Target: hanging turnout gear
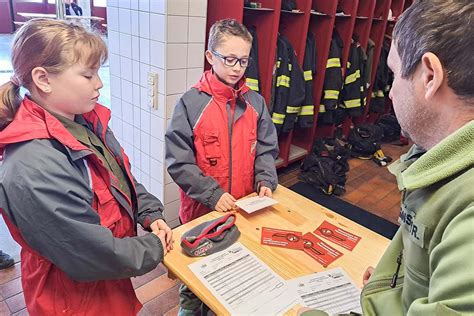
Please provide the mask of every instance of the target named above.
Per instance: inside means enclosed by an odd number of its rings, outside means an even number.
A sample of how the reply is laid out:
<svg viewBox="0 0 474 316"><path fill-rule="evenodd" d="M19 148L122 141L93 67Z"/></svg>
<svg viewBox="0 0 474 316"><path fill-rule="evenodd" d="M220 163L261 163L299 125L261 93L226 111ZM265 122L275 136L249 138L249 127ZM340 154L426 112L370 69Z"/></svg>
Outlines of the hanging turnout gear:
<svg viewBox="0 0 474 316"><path fill-rule="evenodd" d="M245 72L246 84L250 89L255 91L261 93L260 86L259 76L258 57L258 41L257 37L256 28L252 26L248 28L248 29L251 34L253 38L252 43L250 54L251 61Z"/></svg>
<svg viewBox="0 0 474 316"><path fill-rule="evenodd" d="M346 109L348 115L354 117L361 116L364 112L364 107L366 104L366 89L365 74L366 56L357 38L354 38L351 45L348 64L347 65L346 74L344 82L344 87L342 91L342 96L340 106Z"/></svg>
<svg viewBox="0 0 474 316"><path fill-rule="evenodd" d="M278 134L282 132L288 132L293 128L305 96L304 77L303 72L297 61L296 54L288 39L282 35L279 35L277 43L277 60L276 69L277 73L272 118Z"/></svg>
<svg viewBox="0 0 474 316"><path fill-rule="evenodd" d="M376 77L374 82L373 87L371 98L370 109L371 112L379 113L383 113L385 109L385 98L388 94L390 90L393 80L393 74L390 70L387 64L387 60L390 48L390 43L386 41L383 46L380 56L379 62L377 68Z"/></svg>
<svg viewBox="0 0 474 316"><path fill-rule="evenodd" d="M305 128L309 128L313 126L314 120L314 110L313 87L314 77L316 70L316 46L314 34L312 32L308 32L307 38L303 65L305 85L305 98L303 103L298 114L298 123L300 127Z"/></svg>
<svg viewBox="0 0 474 316"><path fill-rule="evenodd" d="M330 47L329 56L327 61L322 99L321 98L318 121L323 124L334 124L334 110L336 110L340 99L340 92L342 88L343 82L341 65L343 44L342 40L336 30L334 30Z"/></svg>

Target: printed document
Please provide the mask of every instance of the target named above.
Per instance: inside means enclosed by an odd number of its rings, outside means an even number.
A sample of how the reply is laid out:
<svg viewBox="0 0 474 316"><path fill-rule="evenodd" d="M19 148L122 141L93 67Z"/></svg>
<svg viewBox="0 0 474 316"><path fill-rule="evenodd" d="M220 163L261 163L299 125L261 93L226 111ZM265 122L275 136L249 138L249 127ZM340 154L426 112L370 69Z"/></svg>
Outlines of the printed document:
<svg viewBox="0 0 474 316"><path fill-rule="evenodd" d="M289 292L285 281L259 259L247 248L240 243L235 243L234 245L222 251L206 257L199 261L189 265L189 267L194 273L228 311L232 315L281 315L296 305L301 302L295 292Z"/></svg>
<svg viewBox="0 0 474 316"><path fill-rule="evenodd" d="M336 314L353 312L362 313L360 305L360 290L341 267L333 269L290 280L287 281L291 291L296 291L303 301L305 306L324 311L331 315Z"/></svg>
<svg viewBox="0 0 474 316"><path fill-rule="evenodd" d="M248 213L252 213L266 207L271 206L278 203L279 202L271 198L265 196L263 197L254 196L254 197L247 198L237 201L235 204L246 212Z"/></svg>

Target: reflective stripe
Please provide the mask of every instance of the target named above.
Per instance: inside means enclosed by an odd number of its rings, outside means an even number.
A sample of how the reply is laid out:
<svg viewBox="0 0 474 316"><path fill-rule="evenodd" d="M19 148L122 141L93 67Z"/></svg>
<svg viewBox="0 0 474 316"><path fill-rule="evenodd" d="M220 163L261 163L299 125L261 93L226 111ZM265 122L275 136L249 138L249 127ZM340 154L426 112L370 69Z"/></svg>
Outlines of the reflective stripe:
<svg viewBox="0 0 474 316"><path fill-rule="evenodd" d="M312 76L312 71L310 70L306 70L308 71L304 71L304 75L305 81L309 81L313 79Z"/></svg>
<svg viewBox="0 0 474 316"><path fill-rule="evenodd" d="M379 97L384 97L384 94L382 90L378 90L377 92L376 90L376 96Z"/></svg>
<svg viewBox="0 0 474 316"><path fill-rule="evenodd" d="M337 90L324 90L324 99L338 99L339 95L340 92Z"/></svg>
<svg viewBox="0 0 474 316"><path fill-rule="evenodd" d="M350 68L351 67L351 63L349 60L347 63L347 68Z"/></svg>
<svg viewBox="0 0 474 316"><path fill-rule="evenodd" d="M285 115L284 114L274 113L272 115L272 120L274 123L275 124L283 124L284 122Z"/></svg>
<svg viewBox="0 0 474 316"><path fill-rule="evenodd" d="M259 82L258 80L250 78L246 78L246 85L251 89L258 92L259 90L258 84Z"/></svg>
<svg viewBox="0 0 474 316"><path fill-rule="evenodd" d="M360 92L364 92L364 87L362 86L360 86Z"/></svg>
<svg viewBox="0 0 474 316"><path fill-rule="evenodd" d="M344 104L346 108L352 108L359 107L361 106L361 102L360 97L359 99L347 100L344 101Z"/></svg>
<svg viewBox="0 0 474 316"><path fill-rule="evenodd" d="M289 71L292 71L292 64L290 64L288 65Z"/></svg>
<svg viewBox="0 0 474 316"><path fill-rule="evenodd" d="M320 104L319 111L319 113L325 113L326 112L325 105L324 104Z"/></svg>
<svg viewBox="0 0 474 316"><path fill-rule="evenodd" d="M284 75L281 75L277 77L276 85L277 87L281 86L290 87L290 78L288 76Z"/></svg>
<svg viewBox="0 0 474 316"><path fill-rule="evenodd" d="M300 111L299 114L300 115L314 115L314 106L312 105L305 105L307 106L302 106Z"/></svg>
<svg viewBox="0 0 474 316"><path fill-rule="evenodd" d="M332 58L328 59L326 68L338 67L340 68L341 66L340 59L338 58Z"/></svg>
<svg viewBox="0 0 474 316"><path fill-rule="evenodd" d="M280 68L281 61L280 63L279 59L276 64L276 67L279 68Z"/></svg>
<svg viewBox="0 0 474 316"><path fill-rule="evenodd" d="M352 74L347 76L345 80L345 83L346 85L354 82L358 79L360 78L360 70L355 70L357 71Z"/></svg>
<svg viewBox="0 0 474 316"><path fill-rule="evenodd" d="M288 106L287 105L286 112L286 113L291 114L298 113L300 111L300 107Z"/></svg>

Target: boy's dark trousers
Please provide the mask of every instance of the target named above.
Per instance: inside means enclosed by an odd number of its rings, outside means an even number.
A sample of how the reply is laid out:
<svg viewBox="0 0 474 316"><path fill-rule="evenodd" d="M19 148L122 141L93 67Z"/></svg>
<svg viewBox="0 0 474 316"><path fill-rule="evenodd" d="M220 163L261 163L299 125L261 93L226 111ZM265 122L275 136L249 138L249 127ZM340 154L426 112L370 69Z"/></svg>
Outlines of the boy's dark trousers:
<svg viewBox="0 0 474 316"><path fill-rule="evenodd" d="M181 284L179 288L179 292L180 298L179 302L180 310L177 316L204 316L208 314L209 308L188 288L185 284Z"/></svg>

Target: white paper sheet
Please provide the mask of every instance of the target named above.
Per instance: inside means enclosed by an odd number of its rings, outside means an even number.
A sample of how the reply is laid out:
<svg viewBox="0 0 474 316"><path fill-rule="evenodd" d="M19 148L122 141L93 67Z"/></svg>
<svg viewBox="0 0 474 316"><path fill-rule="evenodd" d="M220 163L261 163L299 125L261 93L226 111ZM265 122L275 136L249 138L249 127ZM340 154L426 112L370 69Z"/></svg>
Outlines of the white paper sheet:
<svg viewBox="0 0 474 316"><path fill-rule="evenodd" d="M316 309L324 311L330 314L347 313L352 312L362 313L360 305L360 290L345 272L342 268L337 268L321 272L290 280L287 283L291 291L296 291L303 301L304 305Z"/></svg>
<svg viewBox="0 0 474 316"><path fill-rule="evenodd" d="M255 197L252 197L240 200L235 203L236 205L248 213L252 213L261 209L278 203L279 202L275 200L266 196L261 198L257 196L253 196Z"/></svg>
<svg viewBox="0 0 474 316"><path fill-rule="evenodd" d="M236 243L227 249L204 258L199 261L189 265L189 267L193 272L214 295L228 311L232 315L281 315L301 301L294 292L290 293L284 280L273 271L244 246L240 243Z"/></svg>

